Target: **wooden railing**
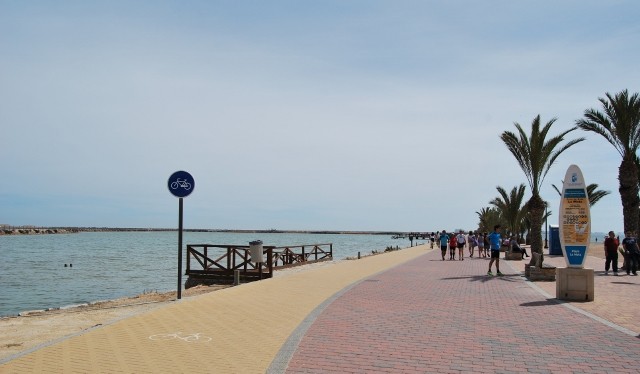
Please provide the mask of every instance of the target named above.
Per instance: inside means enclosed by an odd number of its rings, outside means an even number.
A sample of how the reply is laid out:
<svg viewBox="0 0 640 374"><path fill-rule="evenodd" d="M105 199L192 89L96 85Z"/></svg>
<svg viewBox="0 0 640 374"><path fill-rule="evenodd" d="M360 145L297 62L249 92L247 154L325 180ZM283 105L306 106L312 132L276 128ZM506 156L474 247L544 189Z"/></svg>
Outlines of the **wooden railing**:
<svg viewBox="0 0 640 374"><path fill-rule="evenodd" d="M323 244L301 245L293 246L275 247L273 253L274 268L276 269L302 265L315 262L323 261L332 259L332 243Z"/></svg>
<svg viewBox="0 0 640 374"><path fill-rule="evenodd" d="M301 245L280 247L270 246L263 246L263 257L266 262L257 264L251 261L249 254L249 246L237 245L187 244L186 275L195 278L214 278L227 281L233 279L235 271L239 271L240 275L245 280L254 280L273 277L273 270L333 259L332 243L324 244Z"/></svg>
<svg viewBox="0 0 640 374"><path fill-rule="evenodd" d="M233 277L235 271L239 270L244 276L272 277L273 263L272 258L273 246L263 246L263 255L266 254L266 262L257 264L251 261L249 254L249 246L229 245L193 244L188 244L187 248L186 275L192 276L215 275L223 277ZM201 266L196 269L192 269L192 259Z"/></svg>

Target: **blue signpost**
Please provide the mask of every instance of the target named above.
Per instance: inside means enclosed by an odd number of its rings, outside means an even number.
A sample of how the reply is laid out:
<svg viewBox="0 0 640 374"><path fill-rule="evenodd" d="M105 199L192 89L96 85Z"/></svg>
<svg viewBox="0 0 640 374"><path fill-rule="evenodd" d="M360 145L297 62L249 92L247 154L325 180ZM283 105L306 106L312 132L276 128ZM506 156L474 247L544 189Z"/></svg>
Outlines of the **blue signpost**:
<svg viewBox="0 0 640 374"><path fill-rule="evenodd" d="M169 178L167 183L169 191L175 196L179 198L179 222L178 245L178 272L177 295L177 299L181 299L182 277L182 246L183 224L183 198L191 194L195 186L195 180L187 171L175 171Z"/></svg>
<svg viewBox="0 0 640 374"><path fill-rule="evenodd" d="M192 176L188 172L184 171L175 171L170 177L168 181L168 187L170 192L175 196L179 198L183 198L188 196L193 190L195 186L195 182Z"/></svg>

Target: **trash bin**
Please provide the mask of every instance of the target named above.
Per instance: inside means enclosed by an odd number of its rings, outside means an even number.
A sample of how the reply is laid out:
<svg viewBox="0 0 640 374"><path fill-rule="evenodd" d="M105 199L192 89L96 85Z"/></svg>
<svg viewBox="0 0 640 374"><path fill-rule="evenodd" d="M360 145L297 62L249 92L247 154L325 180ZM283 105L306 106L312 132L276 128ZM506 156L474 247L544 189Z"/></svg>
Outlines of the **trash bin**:
<svg viewBox="0 0 640 374"><path fill-rule="evenodd" d="M250 245L249 251L251 259L252 262L256 263L260 263L264 262L263 255L263 242L260 240L255 240L257 241L252 241L249 243Z"/></svg>
<svg viewBox="0 0 640 374"><path fill-rule="evenodd" d="M554 225L550 225L550 232L549 255L563 255L563 253L561 247L559 235L559 227Z"/></svg>

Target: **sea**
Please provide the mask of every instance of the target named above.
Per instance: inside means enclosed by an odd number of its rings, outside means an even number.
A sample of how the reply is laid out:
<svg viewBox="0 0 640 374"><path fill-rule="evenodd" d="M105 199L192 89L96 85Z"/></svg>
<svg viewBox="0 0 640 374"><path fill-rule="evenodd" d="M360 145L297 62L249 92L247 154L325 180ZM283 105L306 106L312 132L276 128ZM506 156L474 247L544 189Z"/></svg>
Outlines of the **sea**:
<svg viewBox="0 0 640 374"><path fill-rule="evenodd" d="M0 236L0 317L17 315L25 311L60 308L154 292L177 291L178 271L178 231L132 231L128 232L84 232L65 234L11 235ZM248 245L250 241L261 240L265 245L282 246L321 244L333 243L333 259L339 260L357 256L358 252L364 255L375 251L382 252L388 247L408 248L411 243L408 239L392 239L391 235L349 234L262 233L196 232L183 232L183 257L188 244ZM183 285L186 278L183 274ZM183 273L185 264L183 259Z"/></svg>

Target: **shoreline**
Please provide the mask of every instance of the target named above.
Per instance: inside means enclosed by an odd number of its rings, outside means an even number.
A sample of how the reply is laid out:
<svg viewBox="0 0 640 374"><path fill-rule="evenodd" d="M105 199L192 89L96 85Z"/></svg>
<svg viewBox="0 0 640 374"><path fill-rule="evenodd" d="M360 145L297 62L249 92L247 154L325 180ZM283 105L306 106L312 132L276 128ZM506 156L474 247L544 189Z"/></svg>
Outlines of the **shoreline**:
<svg viewBox="0 0 640 374"><path fill-rule="evenodd" d="M113 299L101 300L91 302L44 309L28 310L22 311L14 315L10 315L0 316L0 320L14 318L29 317L67 313L73 313L87 311L125 307L167 302L176 300L176 291L153 291L131 296L127 296ZM207 286L200 285L188 289L182 290L182 295L186 298L223 289L232 286L228 285L220 284Z"/></svg>
<svg viewBox="0 0 640 374"><path fill-rule="evenodd" d="M26 317L41 316L51 314L104 309L145 304L169 302L177 300L177 291L162 291L155 290L131 296L125 296L112 299L99 300L83 303L66 305L41 309L25 310L21 311L16 314L4 315L0 315L0 321L4 319ZM284 268L274 271L274 278L284 274L307 270L309 269L345 261L357 260L357 257L348 257L344 259L337 259ZM219 290L234 286L231 284L214 284L210 285L199 285L188 288L183 288L181 292L183 297L190 297ZM383 252L367 253L361 255L361 258L387 253ZM252 282L240 283L243 284Z"/></svg>

